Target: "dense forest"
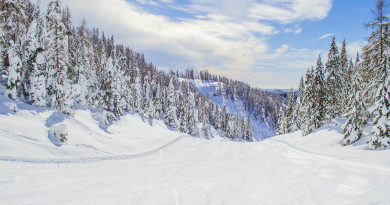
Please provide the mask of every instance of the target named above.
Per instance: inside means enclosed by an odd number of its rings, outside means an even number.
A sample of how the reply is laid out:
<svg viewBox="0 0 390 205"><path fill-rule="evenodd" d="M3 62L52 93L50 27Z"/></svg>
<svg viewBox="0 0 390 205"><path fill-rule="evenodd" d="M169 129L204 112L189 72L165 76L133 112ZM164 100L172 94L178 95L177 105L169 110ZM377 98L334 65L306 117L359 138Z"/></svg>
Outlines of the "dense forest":
<svg viewBox="0 0 390 205"><path fill-rule="evenodd" d="M228 138L249 141L253 140L251 120L267 123L271 129L276 129L279 108L284 106L285 100L277 94L253 88L244 83L201 71L188 70L184 73L174 72L165 73L146 61L144 55L133 50L123 45L116 44L113 36L107 36L97 28L90 29L84 19L79 26L73 26L70 9L62 6L59 0L52 1L46 6L42 7L39 0L35 5L28 0L0 0L0 82L5 88L4 95L14 100L19 100L37 106L54 108L66 114L73 115L75 103L88 108L92 107L107 111L107 120L113 119L127 112L135 112L156 119L163 119L166 125L190 135L207 137L211 128L218 130ZM245 106L248 116L240 116L229 113L226 108L213 103L207 96L203 95L187 80L180 79L195 79L218 82L218 87L215 95L222 95L226 98L235 101L240 100Z"/></svg>
<svg viewBox="0 0 390 205"><path fill-rule="evenodd" d="M303 135L308 135L326 123L336 118L345 117L347 120L343 128L344 136L343 145L350 145L362 138L364 126L371 121L373 125L370 138L368 143L371 149L381 149L390 147L390 39L389 18L385 14L385 5L383 0L378 0L376 9L375 18L367 25L374 30L368 40L368 43L364 46L362 55L357 54L355 61L348 58L346 50L346 44L344 39L340 52L338 48L334 37L331 43L327 60L324 66L320 55L318 58L316 66L308 69L305 77L301 78L297 100L294 103L294 93L290 91L288 99L288 104L287 109L281 108L279 112L278 134L284 134L299 130L302 130Z"/></svg>

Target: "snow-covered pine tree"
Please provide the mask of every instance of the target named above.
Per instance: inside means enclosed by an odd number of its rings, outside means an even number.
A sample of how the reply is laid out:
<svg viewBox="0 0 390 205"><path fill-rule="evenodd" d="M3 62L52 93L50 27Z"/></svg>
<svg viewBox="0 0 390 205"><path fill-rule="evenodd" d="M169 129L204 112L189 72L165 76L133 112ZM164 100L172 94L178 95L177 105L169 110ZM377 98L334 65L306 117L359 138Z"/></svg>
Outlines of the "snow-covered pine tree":
<svg viewBox="0 0 390 205"><path fill-rule="evenodd" d="M0 24L0 82L1 84L3 80L4 82L3 75L5 76L7 73L7 68L4 64L4 62L6 59L6 45L5 47L6 42L4 33L3 29L3 25ZM0 9L0 11L0 17L2 14Z"/></svg>
<svg viewBox="0 0 390 205"><path fill-rule="evenodd" d="M214 107L213 117L212 119L213 125L217 130L221 130L222 125L222 121L220 112L221 112L217 104L215 104Z"/></svg>
<svg viewBox="0 0 390 205"><path fill-rule="evenodd" d="M297 131L297 130L301 129L301 124L302 118L301 113L302 103L304 96L304 92L305 90L303 77L301 77L301 78L298 91L298 96L294 107L293 120L293 131Z"/></svg>
<svg viewBox="0 0 390 205"><path fill-rule="evenodd" d="M368 82L367 88L365 92L366 97L370 106L373 105L376 98L377 91L381 84L383 80L383 76L385 72L385 66L384 64L385 60L384 53L390 49L389 26L389 18L384 13L384 9L385 5L383 0L379 0L377 3L376 15L374 19L367 25L375 30L370 36L367 44L363 48L364 56L362 66L363 64L363 81Z"/></svg>
<svg viewBox="0 0 390 205"><path fill-rule="evenodd" d="M164 120L166 124L172 127L173 128L177 128L178 126L177 113L177 109L175 93L175 87L172 78L170 78L169 84L167 90L167 104L166 113L164 114L165 118Z"/></svg>
<svg viewBox="0 0 390 205"><path fill-rule="evenodd" d="M235 139L235 132L237 128L236 127L236 122L235 124L236 118L238 116L232 116L231 114L227 114L226 120L227 118L227 124L225 132L226 136L233 139L234 137Z"/></svg>
<svg viewBox="0 0 390 205"><path fill-rule="evenodd" d="M197 121L198 121L195 117L195 113L197 113L194 94L189 88L188 93L187 112L186 119L187 117L187 122L188 130L189 134L193 135L197 135L198 134L197 125Z"/></svg>
<svg viewBox="0 0 390 205"><path fill-rule="evenodd" d="M70 114L73 109L73 103L70 102L70 99L73 99L73 94L69 81L67 77L68 55L68 38L65 26L62 21L62 17L60 1L56 0L49 3L47 12L46 17L46 27L47 29L45 38L46 40L45 45L46 49L47 71L47 79L46 83L48 94L50 97L49 105L65 113Z"/></svg>
<svg viewBox="0 0 390 205"><path fill-rule="evenodd" d="M348 102L349 93L348 92L348 88L350 87L351 79L351 74L349 71L350 66L349 65L346 47L346 42L344 38L342 45L342 47L340 53L340 64L342 79L343 86L342 91L342 106L343 112L347 106Z"/></svg>
<svg viewBox="0 0 390 205"><path fill-rule="evenodd" d="M2 28L5 36L5 43L4 45L7 53L12 41L13 45L15 52L20 54L22 45L24 40L24 36L26 33L29 26L31 14L28 8L32 7L31 6L31 2L27 0L3 0L0 7L1 11L1 15L0 22Z"/></svg>
<svg viewBox="0 0 390 205"><path fill-rule="evenodd" d="M369 147L372 149L388 148L390 145L390 56L388 51L384 53L385 59L384 65L386 66L386 72L384 73L382 82L377 92L376 96L375 105L375 109L373 113L374 121L372 132L372 136L369 142Z"/></svg>
<svg viewBox="0 0 390 205"><path fill-rule="evenodd" d="M75 59L76 61L74 66L74 70L76 77L76 84L75 101L85 106L93 105L94 101L93 96L96 91L94 84L96 80L96 76L92 68L93 49L89 30L87 27L87 24L85 20L82 20L81 26L77 28L77 34L75 37L75 44L76 48L74 54L75 52Z"/></svg>
<svg viewBox="0 0 390 205"><path fill-rule="evenodd" d="M112 112L116 115L122 115L122 109L125 107L124 98L122 98L123 94L122 94L124 89L122 86L122 82L124 74L124 73L120 68L118 65L120 63L116 60L114 64L113 76L112 77L111 91L110 91L112 96L111 103L112 101L110 111Z"/></svg>
<svg viewBox="0 0 390 205"><path fill-rule="evenodd" d="M34 65L36 61L37 51L42 52L42 48L39 41L39 36L41 28L39 27L38 23L41 19L40 15L40 11L39 2L37 2L37 6L35 8L32 16L32 20L27 31L22 47L22 54L23 76L21 76L21 87L22 85L21 93L29 102L29 90L31 86L29 80L30 76L34 69Z"/></svg>
<svg viewBox="0 0 390 205"><path fill-rule="evenodd" d="M14 100L18 97L21 85L21 76L22 62L19 56L16 51L16 47L12 41L8 49L8 60L9 64L8 69L8 76L6 86L6 91L5 89L4 95Z"/></svg>
<svg viewBox="0 0 390 205"><path fill-rule="evenodd" d="M278 118L278 122L276 130L276 135L281 135L286 134L286 116L284 111L282 107L280 107L279 112Z"/></svg>
<svg viewBox="0 0 390 205"><path fill-rule="evenodd" d="M143 94L142 94L143 92L141 80L141 75L139 70L138 68L135 70L136 74L135 80L133 86L133 96L134 108L138 113L143 114L144 104Z"/></svg>
<svg viewBox="0 0 390 205"><path fill-rule="evenodd" d="M288 94L288 104L286 112L286 120L285 124L286 128L286 133L291 133L293 130L293 116L295 96L293 89L291 88Z"/></svg>
<svg viewBox="0 0 390 205"><path fill-rule="evenodd" d="M66 114L73 115L74 113L74 95L72 87L69 81L70 80L65 80L63 87L61 91L62 91L60 95L57 92L57 99L62 99L61 105L59 108L60 111ZM61 85L61 84L62 83L58 84ZM59 90L58 88L57 90Z"/></svg>
<svg viewBox="0 0 390 205"><path fill-rule="evenodd" d="M245 138L244 140L251 142L253 141L253 131L251 125L250 118L248 115L247 119L246 119L244 124L245 128Z"/></svg>
<svg viewBox="0 0 390 205"><path fill-rule="evenodd" d="M181 96L179 104L180 104L179 113L179 131L183 132L184 133L189 133L188 117L189 115L188 113L190 112L188 103L188 99L185 97L182 96L187 95L187 93L182 93ZM181 92L183 92L183 87L181 87Z"/></svg>
<svg viewBox="0 0 390 205"><path fill-rule="evenodd" d="M207 137L209 136L210 122L210 106L206 99L202 98L201 110L201 114L202 118L201 121L202 125L202 129L201 133L203 137Z"/></svg>
<svg viewBox="0 0 390 205"><path fill-rule="evenodd" d="M42 52L37 52L35 61L33 64L33 70L29 76L29 82L28 97L27 101L33 105L42 107L46 106L46 95L45 74L45 58Z"/></svg>
<svg viewBox="0 0 390 205"><path fill-rule="evenodd" d="M152 92L151 83L149 79L149 75L147 72L146 75L145 74L142 88L143 86L143 101L144 107L143 109L145 114L148 115L149 115L148 111L148 107L150 104L152 100Z"/></svg>
<svg viewBox="0 0 390 205"><path fill-rule="evenodd" d="M376 15L374 20L368 24L374 30L369 39L367 45L363 47L364 57L362 64L363 66L363 81L368 83L366 86L364 96L366 101L370 107L369 110L373 110L372 115L374 119L374 125L372 131L373 135L369 142L370 148L377 149L389 146L389 139L390 135L389 128L389 82L388 84L389 76L389 60L390 40L389 21L389 17L386 16L384 11L385 7L383 0L379 0L377 3Z"/></svg>
<svg viewBox="0 0 390 205"><path fill-rule="evenodd" d="M355 70L354 69L354 65L352 59L353 58L351 58L348 64L348 67L346 73L344 86L343 91L344 91L343 95L343 105L344 113L348 112L346 110L348 106L350 99L349 97L353 91L352 90L352 82L354 75ZM359 72L360 74L360 71Z"/></svg>
<svg viewBox="0 0 390 205"><path fill-rule="evenodd" d="M313 115L314 123L314 129L318 129L325 121L325 115L326 89L326 85L324 73L324 68L322 63L321 56L318 57L318 58L314 76L313 86L314 86L313 90L314 96L314 103L315 103L312 111Z"/></svg>
<svg viewBox="0 0 390 205"><path fill-rule="evenodd" d="M348 104L346 108L346 116L347 120L343 128L344 138L343 145L349 145L359 140L362 135L363 128L366 123L366 117L364 103L362 96L363 92L362 88L362 84L361 73L359 67L359 63L354 69L354 74L352 80L350 84L350 94L348 98ZM353 65L351 59L349 67Z"/></svg>
<svg viewBox="0 0 390 205"><path fill-rule="evenodd" d="M153 77L150 83L150 99L148 105L145 110L148 117L151 118L157 118L157 109L156 104L157 106L156 94L157 90L156 86L157 86Z"/></svg>
<svg viewBox="0 0 390 205"><path fill-rule="evenodd" d="M156 111L155 109L156 118L158 119L163 116L163 111L162 107L163 105L162 100L162 96L161 87L160 83L157 83L155 96L154 99L155 105Z"/></svg>
<svg viewBox="0 0 390 205"><path fill-rule="evenodd" d="M219 112L220 116L219 115L220 121L220 130L224 131L224 133L227 129L229 118L227 110L227 107L224 105L221 111Z"/></svg>
<svg viewBox="0 0 390 205"><path fill-rule="evenodd" d="M343 89L341 69L341 64L339 52L336 44L335 37L333 37L332 41L328 55L328 59L326 63L326 72L328 73L326 77L326 92L327 96L326 101L326 121L329 121L338 117L342 115L342 89Z"/></svg>
<svg viewBox="0 0 390 205"><path fill-rule="evenodd" d="M305 89L301 112L302 112L302 119L301 124L303 137L311 133L315 130L315 121L314 117L313 112L315 108L315 95L314 78L314 74L313 67L312 69L308 69L308 70L305 77Z"/></svg>

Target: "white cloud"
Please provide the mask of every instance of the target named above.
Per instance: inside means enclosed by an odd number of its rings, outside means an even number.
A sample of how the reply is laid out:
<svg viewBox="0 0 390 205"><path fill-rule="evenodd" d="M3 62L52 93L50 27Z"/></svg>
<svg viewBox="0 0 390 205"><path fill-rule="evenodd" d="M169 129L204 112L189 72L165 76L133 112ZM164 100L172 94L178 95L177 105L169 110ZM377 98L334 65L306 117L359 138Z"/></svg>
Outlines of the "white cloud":
<svg viewBox="0 0 390 205"><path fill-rule="evenodd" d="M160 54L160 58L169 59L171 64L175 63L180 66L189 65L193 67L207 65L217 65L221 67L233 69L250 69L255 62L255 56L263 52L267 51L267 46L262 38L254 36L256 34L267 35L271 35L278 32L273 26L252 21L238 22L231 21L231 17L220 14L208 14L202 19L186 19L179 21L175 21L165 16L157 15L146 12L141 8L124 0L113 0L109 1L103 0L68 0L67 2L73 12L75 19L80 19L85 18L89 24L102 30L106 31L106 35L114 34L116 42L131 46L134 50L152 54L146 56L150 56ZM160 60L153 59L153 63Z"/></svg>
<svg viewBox="0 0 390 205"><path fill-rule="evenodd" d="M273 21L281 23L290 23L307 19L312 20L318 20L322 19L326 17L332 5L332 0L272 0L267 0L260 3L254 3L252 7L249 10L249 17L255 18L260 20L264 20Z"/></svg>
<svg viewBox="0 0 390 205"><path fill-rule="evenodd" d="M152 0L135 0L138 2L142 4L147 4L155 6L159 5L158 4L158 3Z"/></svg>
<svg viewBox="0 0 390 205"><path fill-rule="evenodd" d="M280 48L276 49L276 53L279 54L285 53L288 49L289 46L287 44L283 44Z"/></svg>
<svg viewBox="0 0 390 205"><path fill-rule="evenodd" d="M353 59L354 60L355 60L357 53L362 54L362 50L363 46L367 44L367 41L356 41L351 43L350 43L346 45L348 57Z"/></svg>
<svg viewBox="0 0 390 205"><path fill-rule="evenodd" d="M282 32L287 33L293 33L298 34L302 32L302 28L294 28L296 29L290 28L286 28L282 30L284 31Z"/></svg>
<svg viewBox="0 0 390 205"><path fill-rule="evenodd" d="M318 40L322 40L323 39L334 35L334 33L328 33L330 34L326 34L318 38Z"/></svg>

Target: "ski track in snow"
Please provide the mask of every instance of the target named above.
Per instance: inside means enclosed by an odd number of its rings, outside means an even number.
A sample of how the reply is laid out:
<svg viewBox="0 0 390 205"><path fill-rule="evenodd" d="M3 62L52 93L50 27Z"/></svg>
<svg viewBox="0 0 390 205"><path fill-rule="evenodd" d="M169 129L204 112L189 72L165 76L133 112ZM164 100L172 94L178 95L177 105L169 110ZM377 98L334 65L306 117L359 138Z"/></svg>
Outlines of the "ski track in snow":
<svg viewBox="0 0 390 205"><path fill-rule="evenodd" d="M332 155L324 154L317 153L299 148L293 145L292 144L278 139L271 138L266 140L270 141L283 144L284 145L293 151L299 153L308 157L314 158L320 160L332 162L344 165L346 165L358 167L366 169L368 168L376 170L390 173L390 167L386 166L383 166L372 164L365 162L364 163L360 162L351 161L347 159L340 157Z"/></svg>
<svg viewBox="0 0 390 205"><path fill-rule="evenodd" d="M139 158L151 155L156 153L163 149L164 149L170 146L180 140L184 136L182 136L173 140L162 146L152 150L140 153L127 155L102 156L100 157L90 157L68 158L36 158L20 157L4 156L0 156L0 161L4 161L22 163L46 164L53 164L76 163L91 163L100 161L115 160L124 160L136 158Z"/></svg>

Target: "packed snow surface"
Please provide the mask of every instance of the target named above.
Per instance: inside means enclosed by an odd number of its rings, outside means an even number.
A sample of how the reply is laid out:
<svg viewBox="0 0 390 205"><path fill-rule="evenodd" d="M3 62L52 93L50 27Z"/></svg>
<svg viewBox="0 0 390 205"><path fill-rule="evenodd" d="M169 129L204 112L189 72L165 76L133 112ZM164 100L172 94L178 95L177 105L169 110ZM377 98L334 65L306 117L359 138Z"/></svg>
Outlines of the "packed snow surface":
<svg viewBox="0 0 390 205"><path fill-rule="evenodd" d="M370 151L365 143L355 146L341 147L340 122L331 123L313 134L302 138L299 132L267 139L261 142L233 142L218 136L209 140L191 137L168 129L160 120L150 120L139 115L128 113L106 127L100 124L101 112L95 110L77 109L74 118L68 117L48 109L42 109L10 101L0 96L0 204L169 204L390 204L390 151ZM48 135L50 127L64 124L68 131L67 141L59 145L51 141Z"/></svg>

